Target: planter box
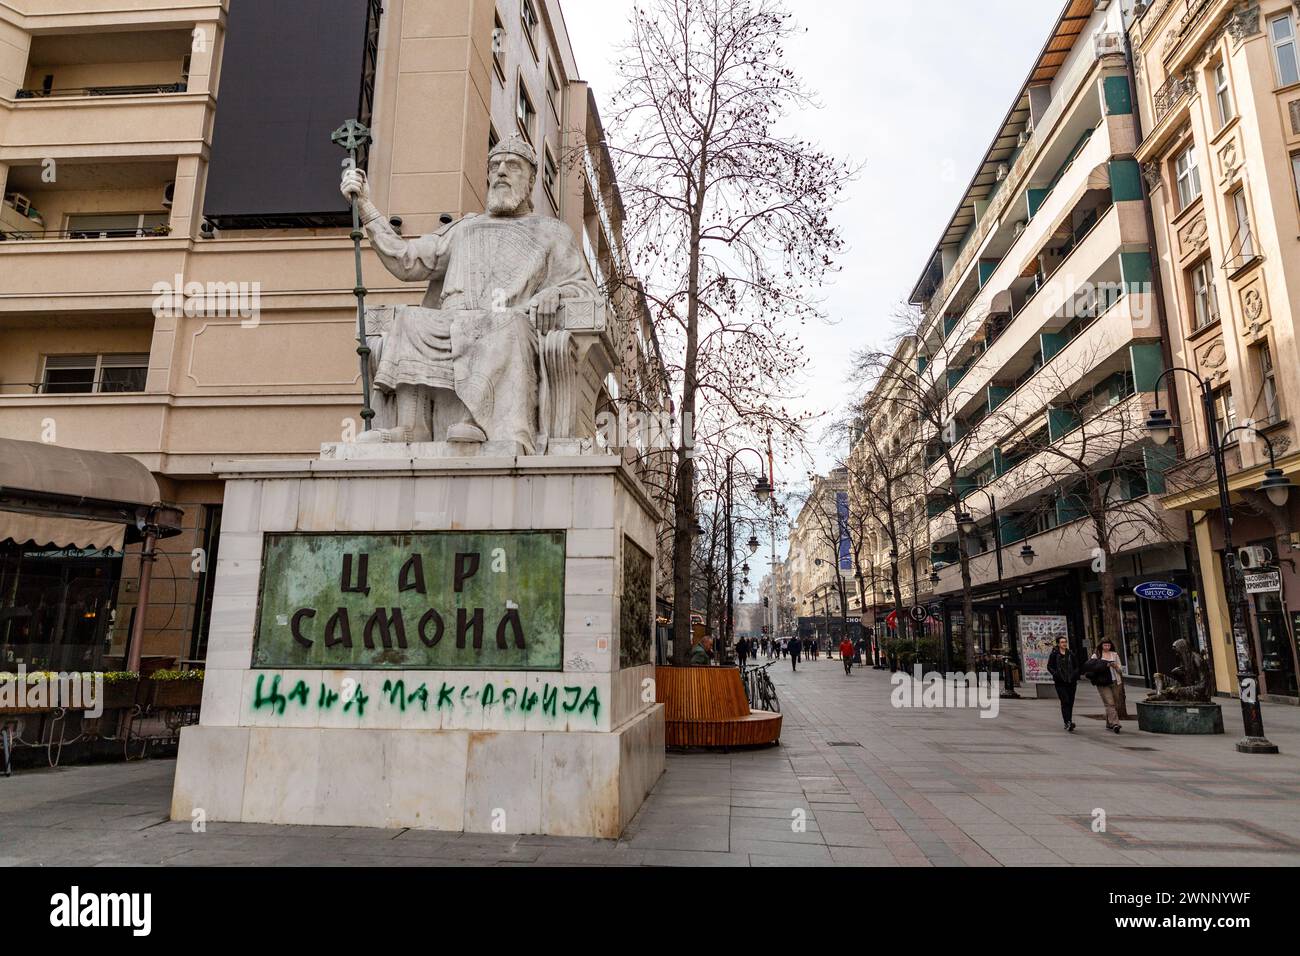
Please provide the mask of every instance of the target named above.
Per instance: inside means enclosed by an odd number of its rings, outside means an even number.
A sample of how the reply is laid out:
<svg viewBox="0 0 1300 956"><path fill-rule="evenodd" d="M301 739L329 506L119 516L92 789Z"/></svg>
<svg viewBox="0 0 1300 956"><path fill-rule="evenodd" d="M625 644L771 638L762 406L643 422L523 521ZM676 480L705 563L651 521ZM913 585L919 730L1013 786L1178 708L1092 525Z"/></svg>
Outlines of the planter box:
<svg viewBox="0 0 1300 956"><path fill-rule="evenodd" d="M1154 702L1139 701L1136 705L1139 729L1151 733L1190 735L1224 734L1224 727L1221 707L1218 703Z"/></svg>
<svg viewBox="0 0 1300 956"><path fill-rule="evenodd" d="M156 708L200 707L203 690L203 680L175 680L173 681L151 681L151 704Z"/></svg>
<svg viewBox="0 0 1300 956"><path fill-rule="evenodd" d="M140 680L136 680L108 683L104 683L104 693L103 710L109 710L124 709L132 707L136 704Z"/></svg>

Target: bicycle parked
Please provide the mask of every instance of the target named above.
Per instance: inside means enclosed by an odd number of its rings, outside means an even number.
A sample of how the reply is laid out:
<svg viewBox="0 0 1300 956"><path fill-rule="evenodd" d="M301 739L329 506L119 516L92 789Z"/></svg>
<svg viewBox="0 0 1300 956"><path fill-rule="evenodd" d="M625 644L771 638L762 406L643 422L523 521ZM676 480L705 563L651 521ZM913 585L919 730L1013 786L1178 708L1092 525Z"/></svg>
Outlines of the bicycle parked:
<svg viewBox="0 0 1300 956"><path fill-rule="evenodd" d="M751 709L776 713L780 712L779 700L768 671L777 662L772 661L762 664L745 666L741 671L742 680Z"/></svg>

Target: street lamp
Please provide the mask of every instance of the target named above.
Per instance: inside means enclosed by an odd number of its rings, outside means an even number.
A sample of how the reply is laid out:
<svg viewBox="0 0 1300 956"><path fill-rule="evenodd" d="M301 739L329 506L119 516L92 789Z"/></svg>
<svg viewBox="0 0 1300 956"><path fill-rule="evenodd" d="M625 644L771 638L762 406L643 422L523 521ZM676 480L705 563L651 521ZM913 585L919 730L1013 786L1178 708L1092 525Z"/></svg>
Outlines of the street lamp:
<svg viewBox="0 0 1300 956"><path fill-rule="evenodd" d="M727 594L726 617L723 636L723 648L731 648L734 637L734 613L735 597L734 564L735 551L733 519L733 464L740 454L748 452L755 455L760 460L760 476L753 489L754 496L761 502L766 502L772 495L772 486L766 471L766 460L762 453L752 448L741 448L731 453L726 460L726 473L724 489L724 500L727 563ZM755 535L751 535L748 545L751 554L756 553L759 544Z"/></svg>
<svg viewBox="0 0 1300 956"><path fill-rule="evenodd" d="M1031 567L1037 555L1031 545L1026 542L1022 547L1019 553L1021 559L1026 567Z"/></svg>
<svg viewBox="0 0 1300 956"><path fill-rule="evenodd" d="M1277 754L1279 749L1265 737L1258 697L1258 673L1255 661L1254 642L1246 603L1231 556L1234 552L1232 533L1233 520L1225 460L1225 448L1234 431L1247 431L1265 439L1270 465L1260 489L1277 507L1285 504L1293 486L1278 468L1271 439L1252 426L1239 426L1229 430L1220 440L1215 412L1215 400L1211 383L1194 371L1184 367L1173 367L1162 372L1155 382L1153 390L1157 396L1165 378L1175 372L1181 372L1191 376L1199 385L1208 442L1213 460L1222 521L1224 547L1222 569L1226 582L1238 668L1239 693L1243 716L1244 736L1235 746L1238 752ZM1164 409L1152 410L1144 428L1155 444L1162 446L1167 444L1175 427Z"/></svg>

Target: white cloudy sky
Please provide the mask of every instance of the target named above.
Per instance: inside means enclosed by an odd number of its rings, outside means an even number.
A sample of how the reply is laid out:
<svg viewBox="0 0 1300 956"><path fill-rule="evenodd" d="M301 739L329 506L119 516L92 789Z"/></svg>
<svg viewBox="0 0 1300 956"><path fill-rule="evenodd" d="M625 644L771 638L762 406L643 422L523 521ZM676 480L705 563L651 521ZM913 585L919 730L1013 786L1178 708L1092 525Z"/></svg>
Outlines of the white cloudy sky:
<svg viewBox="0 0 1300 956"><path fill-rule="evenodd" d="M834 407L843 395L848 354L867 343L884 343L891 331L891 312L910 292L928 256L1061 11L1059 0L999 0L988 4L957 0L884 1L880 0L786 0L806 33L788 49L789 62L818 94L824 108L808 116L803 134L838 154L866 163L863 175L850 189L838 215L850 245L839 276L826 292L826 307L835 322L806 332L811 367L803 387L807 407L821 411ZM617 84L612 65L615 48L626 36L632 0L560 0L580 70L608 114L608 93ZM800 478L811 463L787 463L785 484ZM836 452L822 447L814 464L824 471Z"/></svg>

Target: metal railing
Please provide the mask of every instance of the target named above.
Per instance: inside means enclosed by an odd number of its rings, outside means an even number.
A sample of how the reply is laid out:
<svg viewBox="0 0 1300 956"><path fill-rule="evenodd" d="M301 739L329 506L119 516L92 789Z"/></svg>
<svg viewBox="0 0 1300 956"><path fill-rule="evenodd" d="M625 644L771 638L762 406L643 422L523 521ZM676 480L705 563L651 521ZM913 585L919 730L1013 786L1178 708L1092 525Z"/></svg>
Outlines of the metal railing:
<svg viewBox="0 0 1300 956"><path fill-rule="evenodd" d="M60 230L0 230L0 241L12 240L16 241L46 239L72 239L77 240L164 237L170 235L171 229L168 224L148 227L135 227L100 229Z"/></svg>
<svg viewBox="0 0 1300 956"><path fill-rule="evenodd" d="M140 95L182 93L187 91L187 82L178 82L169 84L154 84L120 85L74 88L52 88L47 90L42 88L21 89L16 92L16 99L35 99L90 96L94 97Z"/></svg>
<svg viewBox="0 0 1300 956"><path fill-rule="evenodd" d="M1178 106L1181 101L1189 95L1195 87L1195 83L1190 74L1175 74L1168 77L1165 82L1153 95L1153 106L1155 123L1158 124Z"/></svg>

